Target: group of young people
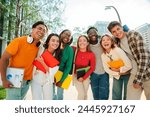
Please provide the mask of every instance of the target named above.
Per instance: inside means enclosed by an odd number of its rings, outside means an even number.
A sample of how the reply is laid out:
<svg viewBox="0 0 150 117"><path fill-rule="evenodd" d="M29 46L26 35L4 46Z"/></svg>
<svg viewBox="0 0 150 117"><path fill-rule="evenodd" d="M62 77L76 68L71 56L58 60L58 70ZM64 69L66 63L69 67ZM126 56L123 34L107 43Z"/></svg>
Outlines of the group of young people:
<svg viewBox="0 0 150 117"><path fill-rule="evenodd" d="M39 21L33 24L31 33L29 36L25 36L14 39L12 41L7 47L1 58L1 62L0 66L2 82L3 82L3 87L5 87L7 92L6 99L11 100L19 100L24 99L31 83L32 98L36 100L63 100L63 95L64 89L61 87L67 76L70 74L73 76L72 81L78 93L77 99L82 100L86 100L89 87L90 85L91 87L94 100L108 100L109 96L109 79L113 77L112 99L115 100L135 100L139 100L143 91L148 101L150 98L150 55L149 50L145 48L144 41L142 37L138 32L132 31L125 32L123 28L119 22L115 21L110 22L107 28L112 35L106 34L98 37L98 30L94 27L90 27L87 31L87 35L82 35L78 37L77 42L77 46L73 47L71 45L73 39L71 31L67 29L63 30L59 35L52 33L48 36L43 46L40 40L44 37L47 32L48 28L42 21ZM6 71L7 67L23 68L25 69L24 74L23 86L21 88L17 88L13 87L11 83L6 79ZM59 61L59 64L51 68L45 62L41 55L46 51L48 51L55 59ZM38 60L46 70L45 74L44 72L43 72L33 65L33 61ZM59 69L63 74L59 82L54 81L55 74ZM77 69L88 68L84 75L78 77Z"/></svg>

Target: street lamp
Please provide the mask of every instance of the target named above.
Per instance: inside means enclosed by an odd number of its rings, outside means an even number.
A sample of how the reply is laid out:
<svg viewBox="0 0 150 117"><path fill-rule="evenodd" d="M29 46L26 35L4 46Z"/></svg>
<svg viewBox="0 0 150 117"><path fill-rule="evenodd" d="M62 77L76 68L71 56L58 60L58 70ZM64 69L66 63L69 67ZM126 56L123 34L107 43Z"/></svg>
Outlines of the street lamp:
<svg viewBox="0 0 150 117"><path fill-rule="evenodd" d="M105 6L105 10L113 8L116 12L120 23L122 24L120 16L117 10L114 6Z"/></svg>
<svg viewBox="0 0 150 117"><path fill-rule="evenodd" d="M105 10L113 8L116 12L119 20L120 24L122 24L120 16L117 10L114 6L105 6ZM127 32L129 31L129 27L127 25L123 25L123 29L126 33Z"/></svg>

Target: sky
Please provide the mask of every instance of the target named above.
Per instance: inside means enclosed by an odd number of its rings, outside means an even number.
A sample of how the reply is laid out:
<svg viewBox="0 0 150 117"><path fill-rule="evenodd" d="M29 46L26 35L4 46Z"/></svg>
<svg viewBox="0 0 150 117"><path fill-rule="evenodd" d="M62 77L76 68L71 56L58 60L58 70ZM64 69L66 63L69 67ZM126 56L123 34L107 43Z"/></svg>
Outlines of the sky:
<svg viewBox="0 0 150 117"><path fill-rule="evenodd" d="M67 4L65 12L66 26L68 28L72 30L75 27L87 27L90 25L95 25L93 24L97 21L111 21L115 20L119 21L118 18L117 14L113 8L105 10L105 6L114 6L117 10L118 11L123 25L126 24L130 29L134 29L144 24L145 23L149 23L150 25L150 0L67 0Z"/></svg>

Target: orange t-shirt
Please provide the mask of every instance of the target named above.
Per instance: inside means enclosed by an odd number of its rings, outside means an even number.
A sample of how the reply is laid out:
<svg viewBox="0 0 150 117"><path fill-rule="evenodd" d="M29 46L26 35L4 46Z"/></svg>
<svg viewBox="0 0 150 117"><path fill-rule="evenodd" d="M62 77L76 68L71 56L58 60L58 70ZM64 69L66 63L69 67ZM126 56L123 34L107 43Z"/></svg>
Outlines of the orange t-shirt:
<svg viewBox="0 0 150 117"><path fill-rule="evenodd" d="M32 79L33 63L34 60L37 55L38 51L38 47L36 47L36 45L32 43L33 44L28 43L27 40L27 36L23 36L23 37L16 38L7 46L6 51L10 54L12 55L10 59L9 66L12 67L19 68L23 68L25 69L24 76L24 80L30 80Z"/></svg>

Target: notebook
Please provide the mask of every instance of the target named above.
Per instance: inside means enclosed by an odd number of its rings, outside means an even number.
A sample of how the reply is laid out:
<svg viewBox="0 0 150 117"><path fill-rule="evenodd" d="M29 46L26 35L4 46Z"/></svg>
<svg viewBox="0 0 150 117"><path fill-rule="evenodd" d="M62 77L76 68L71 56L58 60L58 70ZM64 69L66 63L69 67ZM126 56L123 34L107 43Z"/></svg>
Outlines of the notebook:
<svg viewBox="0 0 150 117"><path fill-rule="evenodd" d="M78 78L83 77L90 68L90 66L87 67L83 68L80 68L76 70L77 75L77 79L80 79Z"/></svg>
<svg viewBox="0 0 150 117"><path fill-rule="evenodd" d="M20 68L16 68L8 67L6 72L6 76L7 80L9 80L13 85L13 87L17 88L21 88L23 81L24 73L24 69Z"/></svg>
<svg viewBox="0 0 150 117"><path fill-rule="evenodd" d="M61 88L68 89L71 83L72 79L72 75L68 74L68 75L64 81L61 86ZM60 81L63 75L63 72L59 70L55 73L54 77L56 82L56 83Z"/></svg>

